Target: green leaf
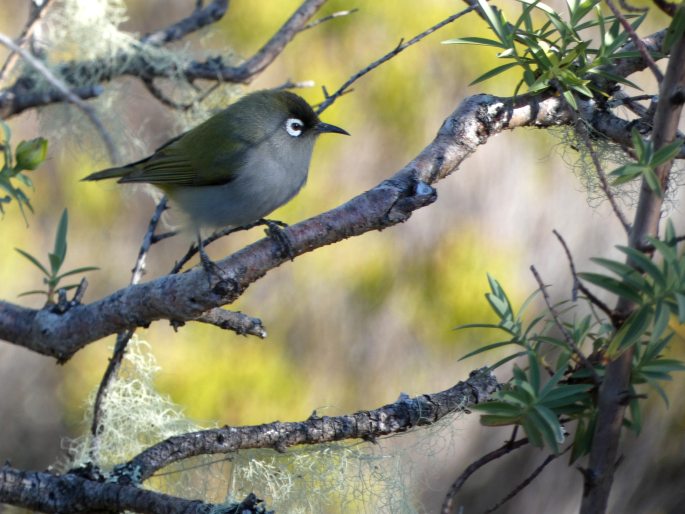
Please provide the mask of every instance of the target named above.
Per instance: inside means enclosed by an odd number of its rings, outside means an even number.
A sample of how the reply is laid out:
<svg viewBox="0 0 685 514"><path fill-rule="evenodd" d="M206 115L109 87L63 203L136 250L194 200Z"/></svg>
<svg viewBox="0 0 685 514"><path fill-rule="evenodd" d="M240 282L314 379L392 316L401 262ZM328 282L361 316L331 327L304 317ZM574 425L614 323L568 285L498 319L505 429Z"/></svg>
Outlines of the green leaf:
<svg viewBox="0 0 685 514"><path fill-rule="evenodd" d="M646 143L642 138L639 132L635 127L631 131L631 135L632 145L639 159L646 153Z"/></svg>
<svg viewBox="0 0 685 514"><path fill-rule="evenodd" d="M647 307L642 307L633 312L620 328L610 343L608 350L609 358L614 359L634 344L645 334L652 320L653 314L651 308Z"/></svg>
<svg viewBox="0 0 685 514"><path fill-rule="evenodd" d="M67 250L67 241L68 219L68 213L66 207L61 215L56 234L54 248L53 252L59 261L60 267L65 258Z"/></svg>
<svg viewBox="0 0 685 514"><path fill-rule="evenodd" d="M555 415L548 409L538 405L530 411L527 417L542 436L542 438L548 447L555 453L559 453L559 443L563 441L563 433Z"/></svg>
<svg viewBox="0 0 685 514"><path fill-rule="evenodd" d="M84 266L86 267L81 267L68 271L57 276L55 279L60 280L68 276L85 273L86 272L98 270L101 268L93 266Z"/></svg>
<svg viewBox="0 0 685 514"><path fill-rule="evenodd" d="M647 166L643 171L644 179L649 187L657 196L661 198L662 194L661 185L659 179L653 169Z"/></svg>
<svg viewBox="0 0 685 514"><path fill-rule="evenodd" d="M490 70L477 78L470 83L469 86L472 86L476 84L487 80L513 67L519 66L519 62L511 62L513 63L508 63L497 67Z"/></svg>
<svg viewBox="0 0 685 514"><path fill-rule="evenodd" d="M674 293L676 300L678 308L678 320L680 324L685 324L685 294L677 292Z"/></svg>
<svg viewBox="0 0 685 514"><path fill-rule="evenodd" d="M34 257L27 252L24 251L18 248L15 248L15 250L27 259L33 264L41 270L46 276L50 276L50 274L44 266Z"/></svg>
<svg viewBox="0 0 685 514"><path fill-rule="evenodd" d="M59 257L53 253L48 253L49 260L51 269L51 277L55 278L63 262Z"/></svg>
<svg viewBox="0 0 685 514"><path fill-rule="evenodd" d="M581 419L578 423L576 430L570 459L572 463L581 457L589 453L592 446L592 441L594 434L596 415L593 414L587 422Z"/></svg>
<svg viewBox="0 0 685 514"><path fill-rule="evenodd" d="M521 356L526 355L527 352L523 351L519 352L517 352L498 361L494 364L489 366L488 369L490 371L497 369L497 368L506 363Z"/></svg>
<svg viewBox="0 0 685 514"><path fill-rule="evenodd" d="M642 426L642 418L641 409L638 398L633 398L629 404L630 415L631 417L629 427L634 431L636 435L640 434ZM636 393L633 389L632 394Z"/></svg>
<svg viewBox="0 0 685 514"><path fill-rule="evenodd" d="M543 439L541 434L535 423L528 417L526 417L521 420L521 424L529 440L532 445L539 448L543 447Z"/></svg>
<svg viewBox="0 0 685 514"><path fill-rule="evenodd" d="M611 277L594 273L583 272L578 274L579 277L594 284L599 287L639 304L642 303L642 298L640 294L629 286Z"/></svg>
<svg viewBox="0 0 685 514"><path fill-rule="evenodd" d="M503 49L508 48L500 42L495 40L485 38L475 37L467 37L465 38L455 38L442 41L442 44L465 44L485 46L490 46Z"/></svg>
<svg viewBox="0 0 685 514"><path fill-rule="evenodd" d="M663 51L668 54L675 43L677 41L682 37L685 32L685 9L681 3L681 7L677 9L669 27L663 43Z"/></svg>
<svg viewBox="0 0 685 514"><path fill-rule="evenodd" d="M666 285L665 278L662 272L656 264L651 259L651 258L644 253L636 249L625 246L617 246L616 248L628 256L633 263L640 269L645 272L658 284L663 287Z"/></svg>
<svg viewBox="0 0 685 514"><path fill-rule="evenodd" d="M487 402L471 406L472 409L480 411L484 413L502 417L518 417L523 413L523 409L520 406L497 400Z"/></svg>
<svg viewBox="0 0 685 514"><path fill-rule="evenodd" d="M459 359L461 361L473 356L493 349L512 344L517 344L513 341L505 341L501 342L498 342L486 345L470 352L465 355Z"/></svg>
<svg viewBox="0 0 685 514"><path fill-rule="evenodd" d="M486 0L477 0L481 12L492 29L502 42L506 42L508 38L505 30L498 13L496 13Z"/></svg>
<svg viewBox="0 0 685 514"><path fill-rule="evenodd" d="M571 91L565 90L567 91L563 91L562 95L567 102L573 109L577 111L578 110L578 106L575 97Z"/></svg>
<svg viewBox="0 0 685 514"><path fill-rule="evenodd" d="M586 393L594 387L590 384L573 384L571 385L561 385L549 391L541 401L547 408L553 409L560 409L565 407L582 401L587 398Z"/></svg>
<svg viewBox="0 0 685 514"><path fill-rule="evenodd" d="M536 353L532 351L528 351L529 365L529 369L530 385L533 391L536 397L540 388L540 370L538 362Z"/></svg>
<svg viewBox="0 0 685 514"><path fill-rule="evenodd" d="M639 290L644 290L646 283L640 274L634 269L628 265L617 261L603 258L591 258L591 261L596 263L608 269L616 274L621 278L622 278L624 283L628 284L631 288Z"/></svg>
<svg viewBox="0 0 685 514"><path fill-rule="evenodd" d="M42 294L48 296L48 292L47 291L39 290L30 290L32 291L27 291L22 293L17 296L20 297L38 294Z"/></svg>
<svg viewBox="0 0 685 514"><path fill-rule="evenodd" d="M683 140L675 140L669 144L665 145L655 152L650 164L655 167L665 163L673 159L678 155L683 144Z"/></svg>

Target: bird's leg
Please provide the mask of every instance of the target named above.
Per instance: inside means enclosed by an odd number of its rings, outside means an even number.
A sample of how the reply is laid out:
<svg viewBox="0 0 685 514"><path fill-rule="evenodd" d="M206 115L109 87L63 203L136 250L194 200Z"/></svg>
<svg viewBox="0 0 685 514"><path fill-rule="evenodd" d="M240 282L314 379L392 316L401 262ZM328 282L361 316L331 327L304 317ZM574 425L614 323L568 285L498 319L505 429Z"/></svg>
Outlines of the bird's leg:
<svg viewBox="0 0 685 514"><path fill-rule="evenodd" d="M212 286L211 276L215 277L219 283L224 283L227 281L218 265L210 259L205 250L201 234L198 231L197 238L198 251L201 263L204 270L207 274L210 285L211 288Z"/></svg>
<svg viewBox="0 0 685 514"><path fill-rule="evenodd" d="M266 235L276 242L279 246L281 251L281 255L288 257L292 262L296 255L291 242L287 234L282 230L289 225L278 220L260 219L258 222L267 226L265 231Z"/></svg>

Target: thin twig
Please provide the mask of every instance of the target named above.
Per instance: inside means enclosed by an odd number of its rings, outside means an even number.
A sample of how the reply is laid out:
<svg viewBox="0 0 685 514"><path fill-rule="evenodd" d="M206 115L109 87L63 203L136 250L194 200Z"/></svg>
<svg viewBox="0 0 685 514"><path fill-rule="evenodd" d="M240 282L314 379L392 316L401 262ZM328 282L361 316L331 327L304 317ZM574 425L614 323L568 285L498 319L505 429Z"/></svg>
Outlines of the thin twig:
<svg viewBox="0 0 685 514"><path fill-rule="evenodd" d="M111 162L118 162L119 158L119 153L110 136L102 124L92 107L71 91L67 85L50 71L45 65L26 50L18 46L8 37L0 32L0 43L10 49L16 52L31 66L37 71L54 87L64 95L65 99L77 106L89 119L100 134L106 146Z"/></svg>
<svg viewBox="0 0 685 514"><path fill-rule="evenodd" d="M151 246L157 242L167 237L165 233L162 239L155 237L155 232L161 218L162 214L166 209L168 200L164 195L160 200L149 222L148 227L141 244L134 268L132 270L132 277L130 283L135 284L139 283L145 271L146 257Z"/></svg>
<svg viewBox="0 0 685 514"><path fill-rule="evenodd" d="M193 321L201 322L213 325L225 330L230 330L235 332L240 335L252 335L263 339L267 337L267 333L260 319L252 317L240 312L232 311L220 308L215 308L204 313Z"/></svg>
<svg viewBox="0 0 685 514"><path fill-rule="evenodd" d="M630 36L631 39L647 65L650 69L659 83L661 83L663 79L663 74L659 69L644 43L624 16L611 0L605 0L605 2L624 29Z"/></svg>
<svg viewBox="0 0 685 514"><path fill-rule="evenodd" d="M614 312L602 301L593 294L580 280L577 274L573 258L569 248L560 233L556 229L552 232L557 238L562 246L566 254L572 274L574 284L573 287L573 301L576 301L577 295L577 290L580 290L590 301L593 304L599 308L611 319L613 319Z"/></svg>
<svg viewBox="0 0 685 514"><path fill-rule="evenodd" d="M573 446L569 446L566 450L558 454L550 454L528 477L519 484L508 494L493 506L485 511L484 514L490 514L499 508L514 497L531 483L542 472L544 468L554 460L568 451Z"/></svg>
<svg viewBox="0 0 685 514"><path fill-rule="evenodd" d="M17 41L18 46L22 47L26 42L30 40L36 27L43 17L54 0L44 0L41 4L32 1L28 20ZM18 57L18 53L14 50L10 50L10 53L5 62L0 70L0 82L2 82L3 78L10 73L16 64Z"/></svg>
<svg viewBox="0 0 685 514"><path fill-rule="evenodd" d="M422 32L406 42L401 41L393 50L389 52L379 59L373 62L363 69L352 75L337 91L329 95L324 89L325 98L323 102L317 106L316 113L320 114L341 96L347 93L351 85L359 79L371 71L392 58L407 48L417 43L427 36L447 25L466 14L472 11L475 7L471 6L462 11L451 16Z"/></svg>
<svg viewBox="0 0 685 514"><path fill-rule="evenodd" d="M90 450L90 456L97 463L99 444L99 435L101 428L102 406L106 392L121 366L128 343L136 330L127 330L118 334L112 356L100 382L93 407L93 417L91 425L92 444ZM161 239L155 239L155 232L167 204L167 199L165 195L159 202L150 220L139 251L132 273L130 284L138 284L145 272L146 257L151 246Z"/></svg>
<svg viewBox="0 0 685 514"><path fill-rule="evenodd" d="M620 208L610 187L608 181L598 157L590 140L584 120L579 120L576 124L576 133L580 136L588 151L598 176L600 183L600 187L605 194L617 218L625 230L626 234L630 234L631 227L626 217Z"/></svg>
<svg viewBox="0 0 685 514"><path fill-rule="evenodd" d="M661 10L666 14L672 17L674 16L677 8L679 4L678 3L670 2L666 0L653 0L655 4Z"/></svg>
<svg viewBox="0 0 685 514"><path fill-rule="evenodd" d="M441 514L451 514L453 510L454 499L470 476L482 467L490 462L503 456L529 443L527 437L514 442L508 442L499 448L488 453L470 464L452 484L444 499L441 510Z"/></svg>
<svg viewBox="0 0 685 514"><path fill-rule="evenodd" d="M229 0L215 0L205 7L200 3L196 4L195 8L189 16L164 29L156 31L141 38L140 43L147 44L158 46L184 38L189 34L218 21L223 17L228 8Z"/></svg>
<svg viewBox="0 0 685 514"><path fill-rule="evenodd" d="M530 269L538 283L541 292L548 309L555 323L569 346L577 356L583 366L588 370L591 375L593 382L597 385L601 384L601 379L592 365L576 344L573 338L559 318L558 314L554 308L546 291L546 287L535 267L531 264Z"/></svg>
<svg viewBox="0 0 685 514"><path fill-rule="evenodd" d="M301 31L304 31L312 28L330 20L340 17L348 16L355 13L359 11L358 7L348 10L338 11L309 23L302 28Z"/></svg>
<svg viewBox="0 0 685 514"><path fill-rule="evenodd" d="M298 89L310 88L315 86L315 82L312 80L300 81L296 81L288 80L280 85L273 88L275 90Z"/></svg>

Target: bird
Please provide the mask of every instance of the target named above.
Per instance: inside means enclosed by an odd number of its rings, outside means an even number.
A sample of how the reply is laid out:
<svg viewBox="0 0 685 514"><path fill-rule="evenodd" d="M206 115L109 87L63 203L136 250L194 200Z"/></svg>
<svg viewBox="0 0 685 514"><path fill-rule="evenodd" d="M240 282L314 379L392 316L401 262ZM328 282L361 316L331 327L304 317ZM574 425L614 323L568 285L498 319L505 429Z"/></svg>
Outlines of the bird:
<svg viewBox="0 0 685 514"><path fill-rule="evenodd" d="M203 230L240 227L257 222L293 198L305 184L315 141L320 134L327 133L350 134L342 128L322 122L311 106L300 96L286 90L263 90L248 94L195 127L163 144L152 155L127 165L105 169L84 177L85 182L116 178L119 183L150 183L169 197L172 207L177 206L185 215L183 226L198 237L200 253L204 263L201 234Z"/></svg>

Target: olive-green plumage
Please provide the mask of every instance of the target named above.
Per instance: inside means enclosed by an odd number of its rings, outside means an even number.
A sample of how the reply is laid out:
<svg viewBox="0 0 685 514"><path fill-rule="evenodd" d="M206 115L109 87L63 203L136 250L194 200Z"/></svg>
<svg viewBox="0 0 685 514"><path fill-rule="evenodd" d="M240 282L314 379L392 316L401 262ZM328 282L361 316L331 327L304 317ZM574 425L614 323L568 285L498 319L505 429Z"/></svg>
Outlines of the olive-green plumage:
<svg viewBox="0 0 685 514"><path fill-rule="evenodd" d="M120 183L150 183L164 191L188 216L188 225L198 230L203 227L241 226L258 220L292 198L305 183L314 143L317 135L324 132L348 133L342 129L321 122L315 112L301 97L289 92L268 90L249 94L199 125L164 144L149 157L122 167L110 168L87 176L83 180L96 180L118 178Z"/></svg>

